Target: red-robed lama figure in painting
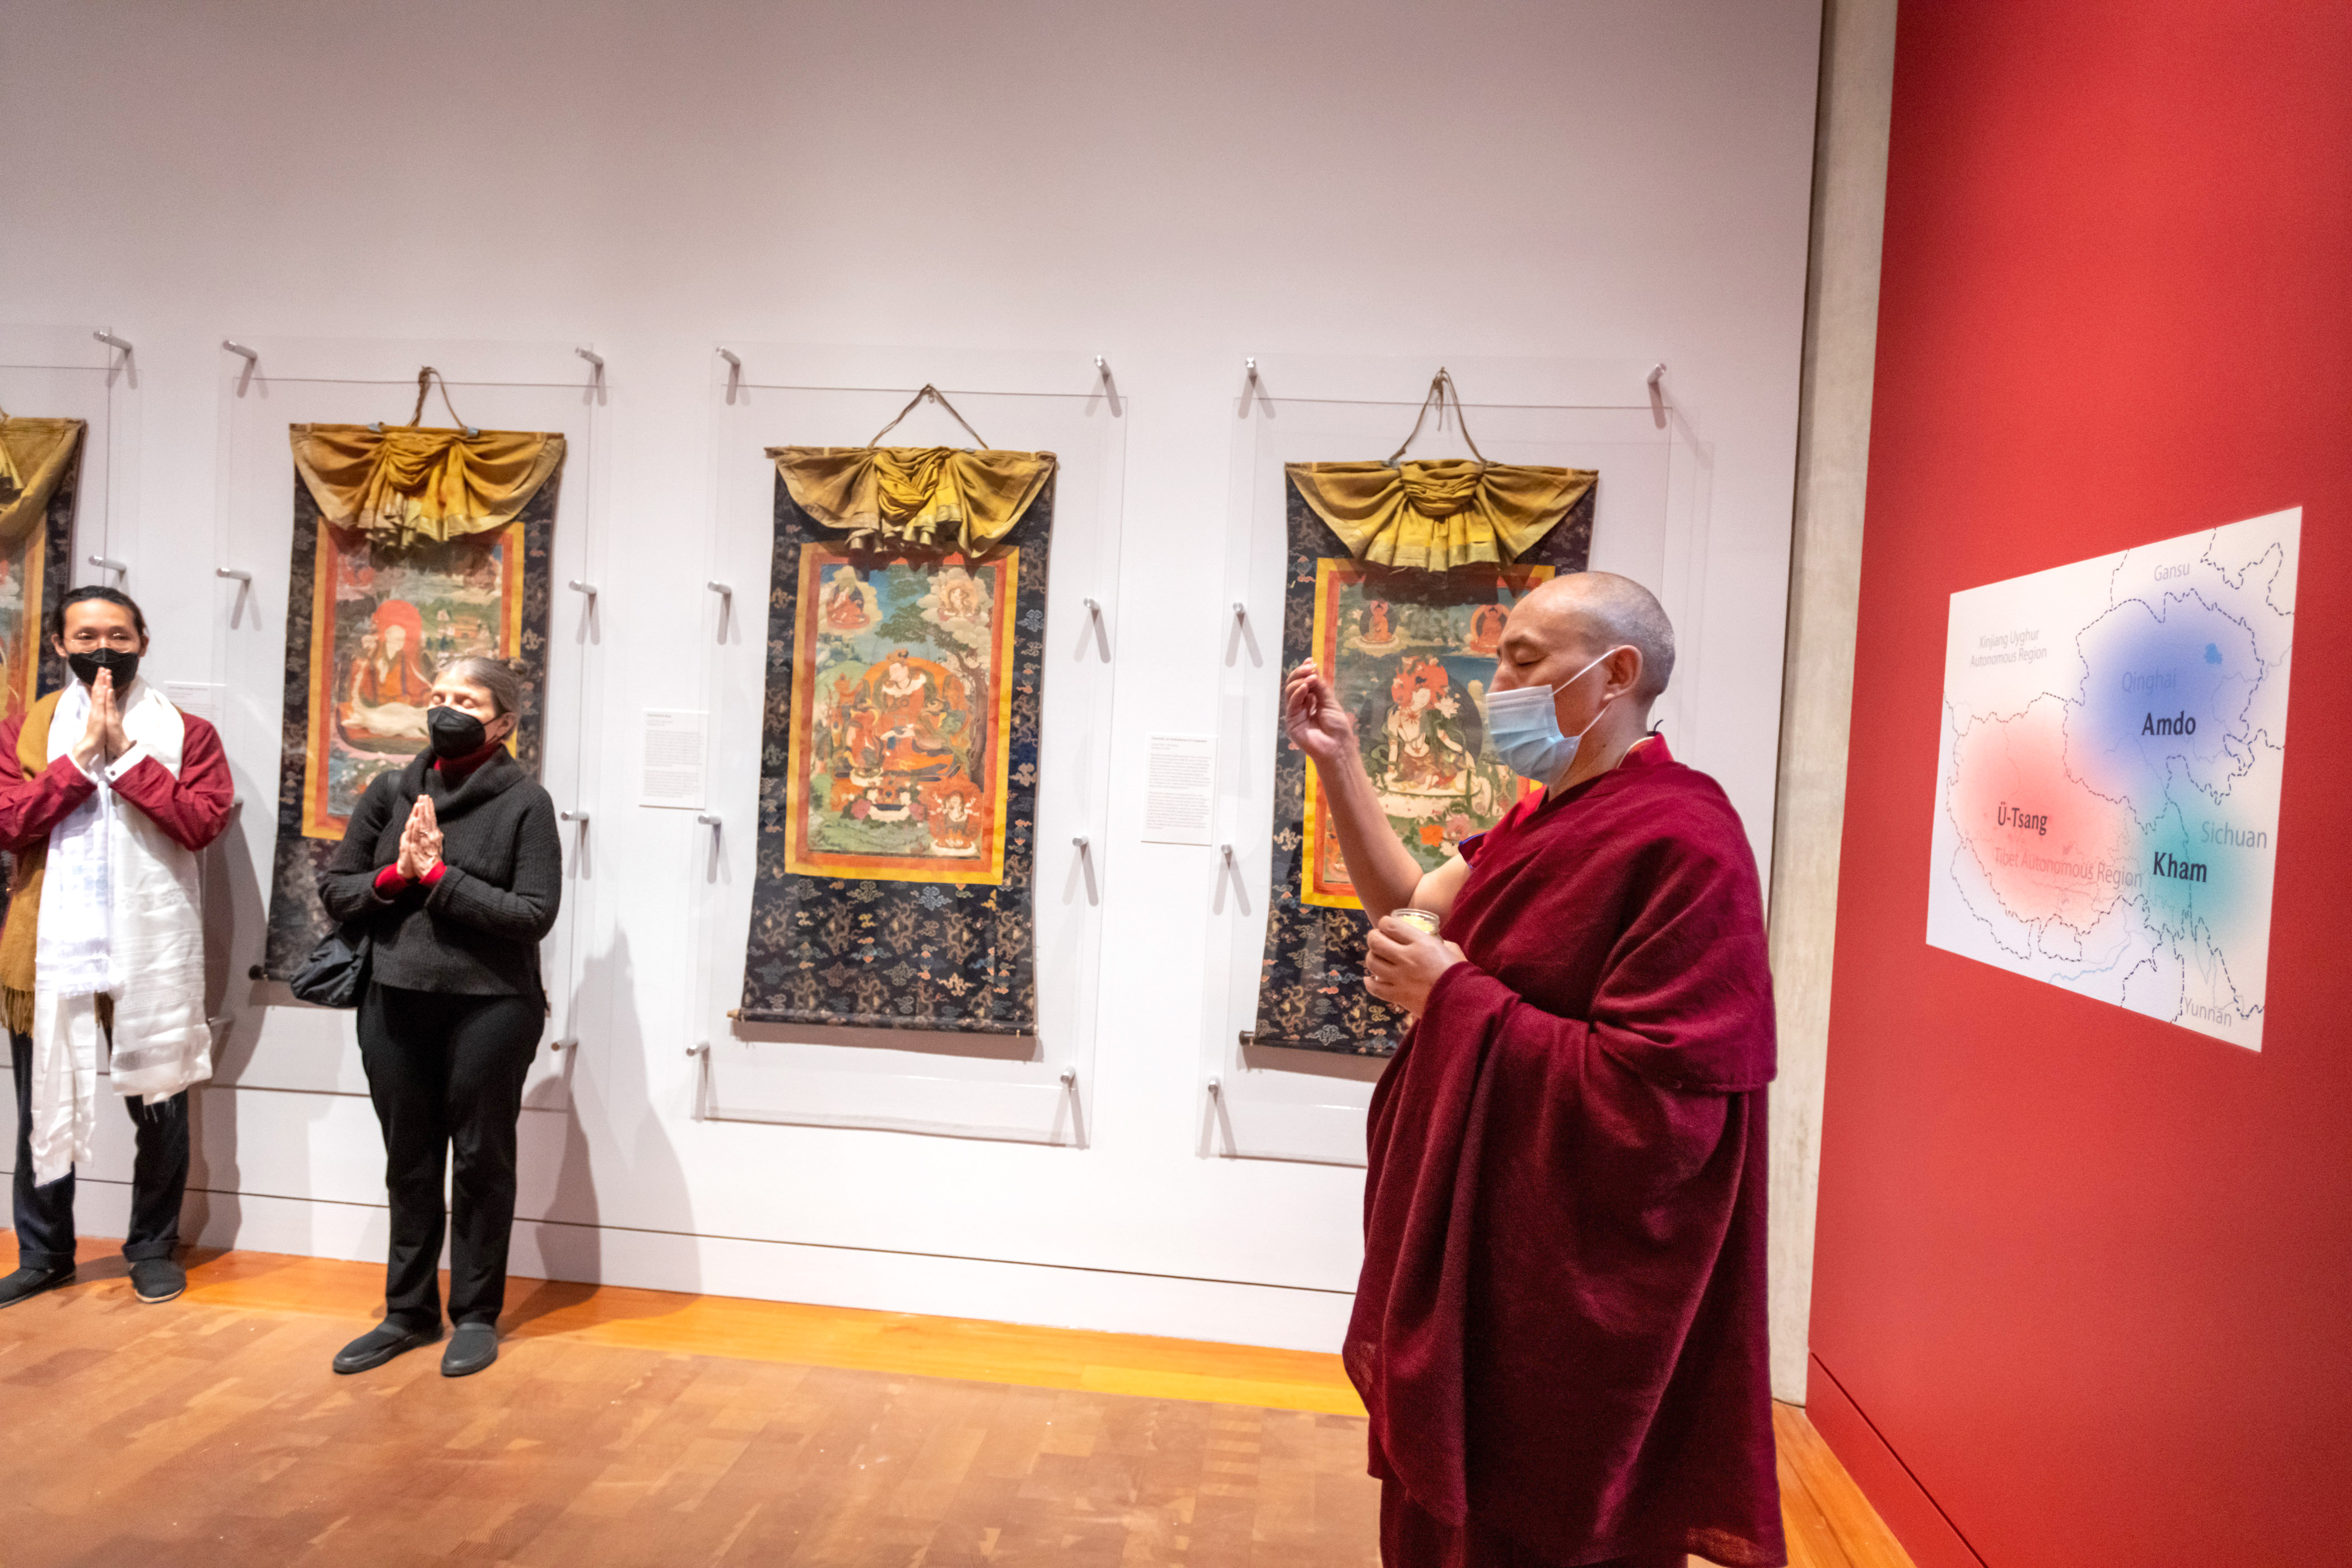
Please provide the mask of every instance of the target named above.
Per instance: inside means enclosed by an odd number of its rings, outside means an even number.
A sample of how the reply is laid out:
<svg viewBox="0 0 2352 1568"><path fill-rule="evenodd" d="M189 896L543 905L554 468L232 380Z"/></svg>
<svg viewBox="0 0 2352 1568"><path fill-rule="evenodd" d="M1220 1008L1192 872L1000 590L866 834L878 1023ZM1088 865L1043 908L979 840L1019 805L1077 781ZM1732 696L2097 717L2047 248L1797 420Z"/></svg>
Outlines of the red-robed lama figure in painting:
<svg viewBox="0 0 2352 1568"><path fill-rule="evenodd" d="M1418 1018L1376 1089L1370 1114L1365 1262L1343 1353L1370 1415L1370 1468L1382 1481L1382 1553L1390 1568L1682 1568L1686 1553L1736 1568L1785 1563L1771 1431L1766 1314L1767 1087L1776 1070L1774 1023L1757 866L1737 814L1716 782L1674 760L1648 718L1673 669L1674 631L1654 596L1629 579L1587 572L1540 584L1509 612L1486 708L1490 742L1517 772L1545 786L1429 873L1395 837L1363 765L1352 719L1312 661L1287 679L1285 728L1316 766L1358 895L1375 918L1365 981L1373 995ZM1442 914L1434 935L1389 916L1407 904Z"/></svg>
<svg viewBox="0 0 2352 1568"><path fill-rule="evenodd" d="M391 598L378 606L354 662L340 715L347 736L362 743L389 739L423 739L424 713L433 679L423 665L422 619L416 606L404 600Z"/></svg>

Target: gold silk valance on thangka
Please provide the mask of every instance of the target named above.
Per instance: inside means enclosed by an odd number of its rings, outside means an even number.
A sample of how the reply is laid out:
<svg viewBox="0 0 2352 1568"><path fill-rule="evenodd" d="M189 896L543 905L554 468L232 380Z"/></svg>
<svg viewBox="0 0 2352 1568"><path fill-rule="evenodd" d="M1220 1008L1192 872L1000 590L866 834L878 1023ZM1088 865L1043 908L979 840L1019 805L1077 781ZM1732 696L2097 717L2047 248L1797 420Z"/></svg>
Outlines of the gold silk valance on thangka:
<svg viewBox="0 0 2352 1568"><path fill-rule="evenodd" d="M1356 559L1387 566L1441 572L1473 564L1508 565L1536 547L1595 487L1596 470L1444 459L1384 463L1376 461L1291 463L1285 470L1307 506L1342 541Z"/></svg>
<svg viewBox="0 0 2352 1568"><path fill-rule="evenodd" d="M47 516L49 500L59 481L73 466L85 422L78 419L13 417L0 413L0 541L14 542L32 532Z"/></svg>
<svg viewBox="0 0 2352 1568"><path fill-rule="evenodd" d="M1056 470L1055 453L943 447L780 447L766 449L793 502L823 527L845 533L851 548L894 544L956 550L971 558L983 557L1018 524Z"/></svg>
<svg viewBox="0 0 2352 1568"><path fill-rule="evenodd" d="M562 464L567 442L562 434L396 426L316 424L289 427L296 468L325 522L336 530L362 531L381 543L403 546L420 541L437 543L503 529L512 522Z"/></svg>

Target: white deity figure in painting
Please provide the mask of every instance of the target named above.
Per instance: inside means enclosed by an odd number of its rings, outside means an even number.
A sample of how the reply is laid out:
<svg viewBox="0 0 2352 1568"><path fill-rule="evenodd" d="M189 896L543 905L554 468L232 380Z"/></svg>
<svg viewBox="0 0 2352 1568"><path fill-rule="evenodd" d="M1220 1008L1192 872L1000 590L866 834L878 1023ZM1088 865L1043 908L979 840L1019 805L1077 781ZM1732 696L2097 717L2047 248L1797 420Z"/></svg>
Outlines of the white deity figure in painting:
<svg viewBox="0 0 2352 1568"><path fill-rule="evenodd" d="M1385 756L1379 780L1386 789L1410 795L1447 795L1460 794L1472 760L1456 720L1460 702L1447 690L1450 681L1443 663L1435 659L1408 659L1402 666L1391 687L1391 707L1382 724Z"/></svg>

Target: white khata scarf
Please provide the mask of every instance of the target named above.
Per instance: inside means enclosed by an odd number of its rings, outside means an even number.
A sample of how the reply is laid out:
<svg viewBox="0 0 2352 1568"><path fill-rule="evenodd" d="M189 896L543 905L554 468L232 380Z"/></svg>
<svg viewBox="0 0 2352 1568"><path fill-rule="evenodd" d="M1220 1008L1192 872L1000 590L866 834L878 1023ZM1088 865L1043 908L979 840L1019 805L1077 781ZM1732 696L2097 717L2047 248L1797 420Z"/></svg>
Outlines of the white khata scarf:
<svg viewBox="0 0 2352 1568"><path fill-rule="evenodd" d="M114 1092L155 1103L210 1077L210 1032L204 1015L203 936L197 858L138 809L123 807L102 770L91 796L57 824L49 835L37 929L29 1139L36 1183L47 1184L90 1158L100 1054L96 997L103 992L113 998L111 1072ZM182 768L185 729L181 713L144 680L134 680L123 702L123 727L132 747L114 766L152 756L177 778ZM49 761L63 755L85 731L90 701L89 688L78 681L60 696L49 730Z"/></svg>

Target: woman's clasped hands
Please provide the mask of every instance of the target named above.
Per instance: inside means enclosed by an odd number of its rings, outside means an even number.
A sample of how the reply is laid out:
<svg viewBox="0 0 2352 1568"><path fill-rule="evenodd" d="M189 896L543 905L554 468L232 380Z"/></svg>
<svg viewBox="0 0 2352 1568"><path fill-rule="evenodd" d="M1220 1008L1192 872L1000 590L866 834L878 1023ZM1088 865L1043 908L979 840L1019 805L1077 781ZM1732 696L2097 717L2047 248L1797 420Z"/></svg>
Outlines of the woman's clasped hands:
<svg viewBox="0 0 2352 1568"><path fill-rule="evenodd" d="M442 858L443 838L431 796L421 794L416 799L403 831L396 865L403 879L411 882L422 880Z"/></svg>

